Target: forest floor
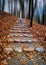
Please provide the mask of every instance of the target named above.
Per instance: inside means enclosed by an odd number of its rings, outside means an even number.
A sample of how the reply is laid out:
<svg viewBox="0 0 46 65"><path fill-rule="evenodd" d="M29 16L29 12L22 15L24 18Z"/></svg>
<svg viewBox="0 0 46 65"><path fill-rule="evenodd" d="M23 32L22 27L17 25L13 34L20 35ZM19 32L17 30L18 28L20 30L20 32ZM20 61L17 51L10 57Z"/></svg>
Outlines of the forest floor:
<svg viewBox="0 0 46 65"><path fill-rule="evenodd" d="M26 23L30 31L33 35L34 37L39 39L41 42L42 40L41 45L42 43L45 49L46 47L46 26L39 24L33 21L32 27L30 27L30 21L29 20L25 20L28 21Z"/></svg>
<svg viewBox="0 0 46 65"><path fill-rule="evenodd" d="M7 14L3 12L1 12L0 15L0 65L46 65L46 27L42 25L38 24L34 22L33 21L33 25L32 27L28 26L30 25L30 21L28 20L22 19L18 19L17 17L13 16L9 15L11 14Z"/></svg>

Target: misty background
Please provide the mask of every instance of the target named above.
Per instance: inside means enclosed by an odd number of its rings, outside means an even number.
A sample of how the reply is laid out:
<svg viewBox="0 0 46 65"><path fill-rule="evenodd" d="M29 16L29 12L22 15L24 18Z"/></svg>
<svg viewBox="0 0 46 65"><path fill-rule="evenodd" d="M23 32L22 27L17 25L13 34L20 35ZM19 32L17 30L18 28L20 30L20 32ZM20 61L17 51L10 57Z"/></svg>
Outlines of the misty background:
<svg viewBox="0 0 46 65"><path fill-rule="evenodd" d="M24 19L29 18L29 2L31 1L27 0L0 0L0 10L6 12L7 12L20 18L26 18ZM37 4L35 10L34 11L33 20L38 21L38 23L42 24L43 23L42 19L43 21L43 17L44 15L44 25L46 25L46 0L39 0L35 1L37 0L33 0L33 9L35 6L35 2ZM31 6L30 11L31 11L30 16L32 15L32 8ZM44 14L43 15L43 10L44 10Z"/></svg>

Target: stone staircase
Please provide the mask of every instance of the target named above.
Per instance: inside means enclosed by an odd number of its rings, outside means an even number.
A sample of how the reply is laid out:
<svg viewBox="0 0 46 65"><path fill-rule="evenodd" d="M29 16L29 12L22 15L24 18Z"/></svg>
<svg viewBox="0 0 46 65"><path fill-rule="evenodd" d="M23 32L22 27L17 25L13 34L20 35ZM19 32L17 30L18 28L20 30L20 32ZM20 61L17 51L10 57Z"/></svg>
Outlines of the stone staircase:
<svg viewBox="0 0 46 65"><path fill-rule="evenodd" d="M8 41L11 42L18 42L21 43L19 42L23 43L21 42L26 43L36 42L38 40L34 39L33 40L33 36L28 29L27 24L26 26L26 21L24 20L18 20L14 26L10 29L10 34L8 35L9 37Z"/></svg>
<svg viewBox="0 0 46 65"><path fill-rule="evenodd" d="M33 35L30 32L26 24L26 21L25 20L20 19L15 23L15 25L10 29L10 34L8 35L8 42L12 44L10 44L10 48L6 48L5 50L7 50L8 52L11 51L12 48L12 52L11 53L14 53L12 54L13 57L10 60L8 60L8 65L23 65L24 62L27 62L24 65L46 65L44 63L41 63L41 61L42 59L40 59L40 61L39 61L39 57L37 52L35 52L35 49L38 47L38 48L42 46L39 43L37 39L33 38ZM26 56L30 55L30 58L27 58ZM27 48L22 48L23 46L26 46ZM20 55L16 57L16 55L14 55L15 54L17 53L17 55ZM28 52L24 52L26 50L26 51L29 51L29 53ZM29 43L31 43L29 44ZM16 51L18 51L16 52ZM41 56L40 57L41 58ZM18 60L18 59L20 59ZM14 55L14 56L13 55ZM21 62L20 62L21 61ZM21 64L22 63L22 64Z"/></svg>

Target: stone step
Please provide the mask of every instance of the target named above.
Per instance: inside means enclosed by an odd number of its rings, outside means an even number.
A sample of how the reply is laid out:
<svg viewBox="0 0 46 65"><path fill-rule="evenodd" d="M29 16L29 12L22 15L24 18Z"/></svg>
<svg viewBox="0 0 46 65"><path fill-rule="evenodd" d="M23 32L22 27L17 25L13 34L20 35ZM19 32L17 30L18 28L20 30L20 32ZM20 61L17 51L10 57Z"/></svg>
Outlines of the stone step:
<svg viewBox="0 0 46 65"><path fill-rule="evenodd" d="M16 25L11 28L29 28L26 26L16 26Z"/></svg>
<svg viewBox="0 0 46 65"><path fill-rule="evenodd" d="M31 40L20 39L17 39L9 38L9 40L8 41L12 43L13 42L20 42L23 43L21 42L26 43L31 43L33 41Z"/></svg>
<svg viewBox="0 0 46 65"><path fill-rule="evenodd" d="M18 26L27 26L25 24L21 23L17 24L14 25Z"/></svg>
<svg viewBox="0 0 46 65"><path fill-rule="evenodd" d="M29 30L26 28L20 28L16 27L18 28L11 28L11 30L17 30L15 29L22 30Z"/></svg>
<svg viewBox="0 0 46 65"><path fill-rule="evenodd" d="M26 26L13 26L16 28L24 28L22 27L26 28Z"/></svg>
<svg viewBox="0 0 46 65"><path fill-rule="evenodd" d="M10 32L19 32L17 33L21 32L19 33L23 32L26 33L30 33L30 31L26 30L17 29L15 30L10 30Z"/></svg>
<svg viewBox="0 0 46 65"><path fill-rule="evenodd" d="M20 32L25 31L29 31L25 29L12 29L9 31L22 31Z"/></svg>
<svg viewBox="0 0 46 65"><path fill-rule="evenodd" d="M13 37L16 36L24 36L29 37L27 36L32 37L34 36L32 34L22 33L11 33L8 35Z"/></svg>
<svg viewBox="0 0 46 65"><path fill-rule="evenodd" d="M15 23L18 24L18 23L20 24L24 23L22 24L26 24L26 22L23 22L19 21Z"/></svg>
<svg viewBox="0 0 46 65"><path fill-rule="evenodd" d="M33 38L31 37L19 36L14 37L8 36L8 38L19 39L24 39L29 40Z"/></svg>
<svg viewBox="0 0 46 65"><path fill-rule="evenodd" d="M19 31L13 30L9 31L12 33L25 33L29 34L30 32L29 31L25 31L17 30Z"/></svg>
<svg viewBox="0 0 46 65"><path fill-rule="evenodd" d="M22 25L20 26L25 25L26 27L25 23L18 23L20 24L16 23L16 25L20 25L18 26Z"/></svg>
<svg viewBox="0 0 46 65"><path fill-rule="evenodd" d="M28 29L15 29L17 30L13 29L10 29L10 31L19 31L17 32L22 31L28 31ZM30 31L29 30L29 32L30 32Z"/></svg>
<svg viewBox="0 0 46 65"><path fill-rule="evenodd" d="M16 24L20 23L24 23L23 24L27 22L24 21L17 21Z"/></svg>
<svg viewBox="0 0 46 65"><path fill-rule="evenodd" d="M9 38L8 41L12 43L13 42L19 42L28 43L37 42L37 40L36 39L32 39L31 37L31 39L25 38Z"/></svg>

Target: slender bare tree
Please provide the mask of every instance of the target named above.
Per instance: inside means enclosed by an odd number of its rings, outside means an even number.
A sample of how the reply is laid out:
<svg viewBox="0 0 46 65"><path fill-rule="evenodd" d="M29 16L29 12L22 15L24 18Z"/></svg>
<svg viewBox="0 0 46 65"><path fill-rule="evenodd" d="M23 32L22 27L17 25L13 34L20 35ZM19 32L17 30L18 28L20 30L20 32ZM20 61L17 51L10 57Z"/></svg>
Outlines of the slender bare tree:
<svg viewBox="0 0 46 65"><path fill-rule="evenodd" d="M29 15L30 21L30 25L32 28L32 24L34 13L35 10L37 5L37 0L35 0L35 6L33 8L33 0L29 0ZM31 10L33 11L30 11ZM31 15L31 13L32 13L32 14Z"/></svg>
<svg viewBox="0 0 46 65"><path fill-rule="evenodd" d="M16 0L14 0L14 15L16 15Z"/></svg>
<svg viewBox="0 0 46 65"><path fill-rule="evenodd" d="M8 4L9 14L10 12L10 0L8 0Z"/></svg>
<svg viewBox="0 0 46 65"><path fill-rule="evenodd" d="M43 1L43 9L42 20L42 25L44 25L44 6L45 8L44 2L45 4L44 0Z"/></svg>
<svg viewBox="0 0 46 65"><path fill-rule="evenodd" d="M4 11L5 1L6 0L3 0L2 9L2 11Z"/></svg>
<svg viewBox="0 0 46 65"><path fill-rule="evenodd" d="M20 2L22 13L22 18L24 18L24 0L20 0Z"/></svg>

